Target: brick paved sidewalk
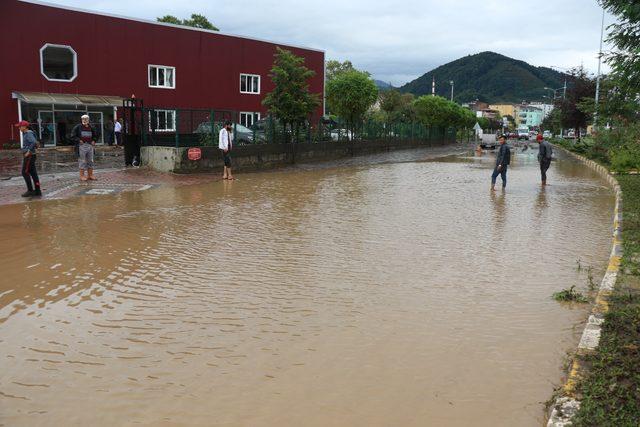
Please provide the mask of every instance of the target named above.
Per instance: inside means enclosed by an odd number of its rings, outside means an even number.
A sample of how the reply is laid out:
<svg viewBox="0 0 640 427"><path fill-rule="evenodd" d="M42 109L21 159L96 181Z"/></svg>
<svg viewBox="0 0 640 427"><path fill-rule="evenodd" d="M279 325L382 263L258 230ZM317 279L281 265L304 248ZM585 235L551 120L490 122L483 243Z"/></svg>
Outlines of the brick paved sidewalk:
<svg viewBox="0 0 640 427"><path fill-rule="evenodd" d="M77 171L46 174L40 176L43 194L42 198L24 198L20 196L27 188L21 175L0 181L0 205L21 203L33 200L41 200L64 199L84 195L102 195L113 194L128 191L142 191L163 185L180 186L221 180L220 174L178 175L155 172L145 168L125 168L121 169L104 169L95 171L96 181L80 182Z"/></svg>

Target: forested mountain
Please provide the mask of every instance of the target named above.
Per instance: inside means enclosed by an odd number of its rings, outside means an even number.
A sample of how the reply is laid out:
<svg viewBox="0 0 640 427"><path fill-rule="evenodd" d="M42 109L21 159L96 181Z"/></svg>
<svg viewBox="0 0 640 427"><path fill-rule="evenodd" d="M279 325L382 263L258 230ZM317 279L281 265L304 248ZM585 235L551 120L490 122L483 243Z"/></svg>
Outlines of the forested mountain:
<svg viewBox="0 0 640 427"><path fill-rule="evenodd" d="M477 100L493 103L503 102L514 103L524 101L544 101L543 96L549 96L550 92L543 87L558 88L564 84L564 74L547 67L535 67L523 61L513 59L494 52L484 52L467 56L441 66L408 83L401 87L400 91L413 93L417 95L431 94L433 76L436 81L436 94L444 97L449 98L451 93L450 81L454 80L454 97L457 102L464 102Z"/></svg>

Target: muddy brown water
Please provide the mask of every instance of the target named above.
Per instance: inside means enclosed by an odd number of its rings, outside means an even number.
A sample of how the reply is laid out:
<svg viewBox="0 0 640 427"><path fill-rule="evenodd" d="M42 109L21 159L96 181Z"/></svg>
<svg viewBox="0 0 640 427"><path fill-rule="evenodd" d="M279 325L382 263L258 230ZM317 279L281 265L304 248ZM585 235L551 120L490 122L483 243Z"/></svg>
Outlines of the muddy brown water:
<svg viewBox="0 0 640 427"><path fill-rule="evenodd" d="M537 426L544 420L543 403L561 381L564 352L575 348L588 308L558 305L550 294L572 284L586 289L586 272L576 270L577 259L599 279L607 264L614 197L603 181L584 166L560 154L549 172L552 187L540 190L534 154L518 154L509 174L508 192L492 194L487 189L493 158L461 155L428 162L420 150L376 164L366 159L269 173L243 175L240 180L133 193L0 207L0 425L297 426Z"/></svg>

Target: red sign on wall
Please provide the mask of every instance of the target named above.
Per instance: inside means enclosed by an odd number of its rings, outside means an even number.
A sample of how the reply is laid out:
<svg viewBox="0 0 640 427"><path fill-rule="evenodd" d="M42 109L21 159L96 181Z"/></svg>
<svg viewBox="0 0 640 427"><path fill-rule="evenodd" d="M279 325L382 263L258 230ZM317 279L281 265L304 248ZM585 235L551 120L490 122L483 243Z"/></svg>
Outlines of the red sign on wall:
<svg viewBox="0 0 640 427"><path fill-rule="evenodd" d="M192 148L191 147L188 151L188 159L193 161L200 160L202 156L201 149L196 147Z"/></svg>

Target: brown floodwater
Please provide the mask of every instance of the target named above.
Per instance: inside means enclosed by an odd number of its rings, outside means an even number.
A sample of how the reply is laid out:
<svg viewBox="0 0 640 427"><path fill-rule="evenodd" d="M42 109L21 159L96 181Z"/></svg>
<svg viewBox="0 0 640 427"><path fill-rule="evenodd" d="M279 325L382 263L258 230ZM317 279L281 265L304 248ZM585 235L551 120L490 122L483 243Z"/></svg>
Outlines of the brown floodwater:
<svg viewBox="0 0 640 427"><path fill-rule="evenodd" d="M597 280L608 263L614 197L603 181L582 165L560 154L549 171L551 187L540 190L535 153L517 155L509 174L508 192L488 192L493 156L456 155L435 161L426 159L423 151L413 151L268 173L242 174L237 182L224 182L0 207L0 425L147 426L537 426L544 420L543 403L561 381L564 354L575 347L589 307L562 306L551 299L551 294L572 284L586 290L588 266Z"/></svg>

